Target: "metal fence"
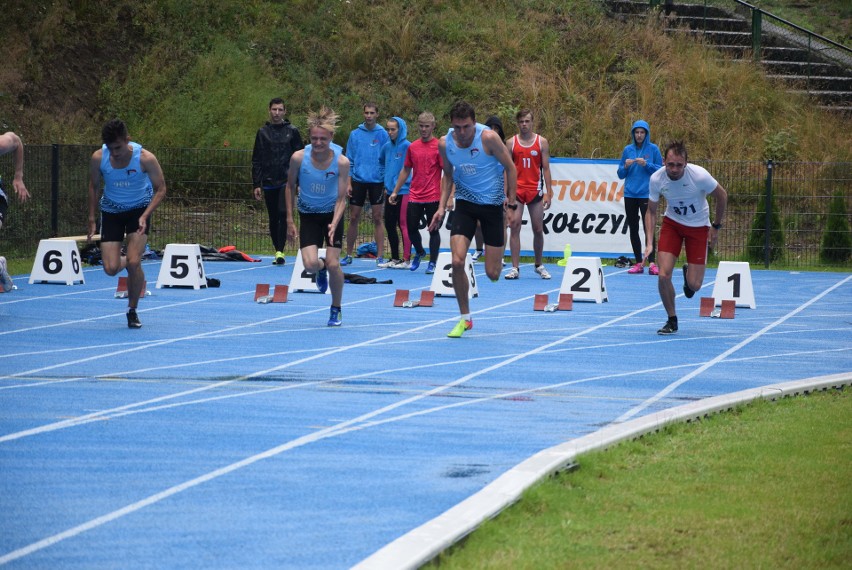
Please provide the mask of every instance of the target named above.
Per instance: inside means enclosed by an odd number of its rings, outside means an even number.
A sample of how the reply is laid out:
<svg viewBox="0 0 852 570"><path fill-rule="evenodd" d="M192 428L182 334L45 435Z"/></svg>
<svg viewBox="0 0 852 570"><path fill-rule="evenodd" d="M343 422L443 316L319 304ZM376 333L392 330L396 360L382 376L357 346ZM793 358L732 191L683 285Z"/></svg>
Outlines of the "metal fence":
<svg viewBox="0 0 852 570"><path fill-rule="evenodd" d="M852 218L852 163L827 163L740 161L695 161L708 169L729 192L728 216L712 260L745 260L771 267L817 267L852 268L848 249L826 252L823 243L843 243L837 237L848 240ZM149 242L157 250L169 243L195 243L216 247L231 245L252 254L272 253L265 205L252 199L250 150L219 149L152 148L163 168L170 193L155 213ZM33 199L21 205L11 193L12 162L10 154L0 158L0 171L11 199L6 223L0 233L0 252L9 257L33 258L40 238L85 234L87 230L88 167L93 147L65 145L30 145L26 147L25 181ZM372 223L362 216L357 243L372 241ZM838 196L846 211L831 215L828 204ZM769 203L774 216L768 216L764 204ZM831 217L843 223L828 223ZM297 252L294 243L288 254Z"/></svg>

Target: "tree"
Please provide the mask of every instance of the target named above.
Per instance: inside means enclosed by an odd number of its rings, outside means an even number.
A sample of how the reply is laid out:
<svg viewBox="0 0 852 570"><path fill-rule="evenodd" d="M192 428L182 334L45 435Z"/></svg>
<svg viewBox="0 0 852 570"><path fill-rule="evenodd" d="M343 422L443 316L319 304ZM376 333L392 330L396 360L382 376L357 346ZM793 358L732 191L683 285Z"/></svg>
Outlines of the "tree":
<svg viewBox="0 0 852 570"><path fill-rule="evenodd" d="M764 262L765 258L766 213L767 196L765 190L761 197L760 204L754 215L747 242L747 256L749 261L757 263ZM769 262L780 260L784 250L784 232L780 217L773 206L770 215Z"/></svg>
<svg viewBox="0 0 852 570"><path fill-rule="evenodd" d="M829 205L829 212L821 242L820 255L821 261L828 263L844 263L852 257L852 232L850 228L843 191L836 191Z"/></svg>

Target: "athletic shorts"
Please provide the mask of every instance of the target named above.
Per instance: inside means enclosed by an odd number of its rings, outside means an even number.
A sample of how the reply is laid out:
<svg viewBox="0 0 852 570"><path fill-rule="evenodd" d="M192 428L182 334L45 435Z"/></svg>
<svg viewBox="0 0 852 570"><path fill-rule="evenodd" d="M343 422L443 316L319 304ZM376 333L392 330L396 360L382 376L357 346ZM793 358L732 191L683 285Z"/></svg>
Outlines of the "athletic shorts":
<svg viewBox="0 0 852 570"><path fill-rule="evenodd" d="M354 206L363 207L368 196L371 205L379 205L383 203L386 194L383 183L368 183L351 180L352 191L352 195L348 203Z"/></svg>
<svg viewBox="0 0 852 570"><path fill-rule="evenodd" d="M473 239L478 221L482 230L484 244L489 246L504 247L504 230L505 224L503 206L474 204L465 200L456 200L454 214L452 218L451 235L463 235L469 239Z"/></svg>
<svg viewBox="0 0 852 570"><path fill-rule="evenodd" d="M122 242L126 235L134 233L139 229L139 219L147 207L147 205L120 213L101 212L101 242ZM149 217L146 224L145 234L148 235L152 224L152 219Z"/></svg>
<svg viewBox="0 0 852 570"><path fill-rule="evenodd" d="M2 226L5 220L5 217L8 210L8 203L4 195L0 195L0 226Z"/></svg>
<svg viewBox="0 0 852 570"><path fill-rule="evenodd" d="M332 243L328 243L328 226L333 220L334 215L333 212L315 214L311 213L300 213L299 235L300 241L300 248L311 246L315 246L321 248L325 245L334 248L342 249L342 244L344 232L344 224L342 219L338 224L335 230L334 238Z"/></svg>
<svg viewBox="0 0 852 570"><path fill-rule="evenodd" d="M542 195L538 188L534 189L527 189L525 190L519 187L518 186L516 196L518 202L522 204L534 204L542 199Z"/></svg>
<svg viewBox="0 0 852 570"><path fill-rule="evenodd" d="M706 265L709 230L709 226L692 227L683 225L668 218L663 217L657 251L670 253L676 257L680 256L681 248L685 245L687 264Z"/></svg>

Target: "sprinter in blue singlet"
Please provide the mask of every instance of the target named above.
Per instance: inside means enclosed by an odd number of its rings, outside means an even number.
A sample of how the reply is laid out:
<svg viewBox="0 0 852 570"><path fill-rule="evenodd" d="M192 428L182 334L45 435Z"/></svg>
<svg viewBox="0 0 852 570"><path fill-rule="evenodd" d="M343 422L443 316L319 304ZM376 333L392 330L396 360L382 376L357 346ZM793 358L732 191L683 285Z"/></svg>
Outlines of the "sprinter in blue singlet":
<svg viewBox="0 0 852 570"><path fill-rule="evenodd" d="M97 229L97 204L101 211L101 249L104 271L112 277L127 268L128 294L127 322L129 328L138 328L142 326L136 311L139 299L145 286L145 277L141 262L146 247L151 215L166 195L167 190L162 170L156 156L131 141L126 125L122 121L115 119L105 124L102 130L103 147L92 154L90 165L88 237L90 242ZM126 255L122 255L121 246L126 237ZM97 199L103 182L103 195Z"/></svg>
<svg viewBox="0 0 852 570"><path fill-rule="evenodd" d="M516 196L517 172L509 152L500 136L483 125L476 123L474 107L465 102L457 102L450 111L451 130L438 142L444 169L440 205L430 224L431 229L441 224L451 192L455 184L455 209L451 228L452 282L462 318L447 336L458 338L473 326L469 308L469 283L465 268L466 256L478 222L482 229L485 246L485 259L486 273L492 281L498 280L502 267L505 230L504 205L513 210L517 208Z"/></svg>
<svg viewBox="0 0 852 570"><path fill-rule="evenodd" d="M340 326L342 322L342 295L344 279L340 263L340 254L344 231L343 216L347 203L347 193L350 163L339 146L331 142L337 125L338 115L331 109L324 107L318 112L312 112L308 114L309 145L291 156L286 189L286 203L292 204L293 194L297 193L297 207L300 219L299 236L302 259L306 271L315 273L317 288L324 293L330 286L332 299L328 326ZM297 231L291 208L287 211L288 236L295 240ZM326 258L319 257L318 250L326 244Z"/></svg>

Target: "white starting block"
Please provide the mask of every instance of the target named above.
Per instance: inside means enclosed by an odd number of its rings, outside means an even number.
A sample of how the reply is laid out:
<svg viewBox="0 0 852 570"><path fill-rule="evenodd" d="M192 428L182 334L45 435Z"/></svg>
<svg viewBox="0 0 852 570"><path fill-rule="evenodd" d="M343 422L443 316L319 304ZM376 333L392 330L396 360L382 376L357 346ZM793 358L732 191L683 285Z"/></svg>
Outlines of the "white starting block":
<svg viewBox="0 0 852 570"><path fill-rule="evenodd" d="M582 300L592 300L598 303L609 301L600 257L589 257L571 256L566 264L560 289L560 294L573 294L573 301Z"/></svg>
<svg viewBox="0 0 852 570"><path fill-rule="evenodd" d="M289 286L289 291L312 292L319 292L316 283L316 275L308 272L305 268L301 253L300 251L296 256L296 261ZM318 257L325 258L326 254L326 248L318 249ZM326 291L326 294L332 294L330 285Z"/></svg>
<svg viewBox="0 0 852 570"><path fill-rule="evenodd" d="M206 276L201 256L199 244L167 244L164 252L157 283L155 288L170 287L190 287L194 289L207 288Z"/></svg>
<svg viewBox="0 0 852 570"><path fill-rule="evenodd" d="M452 281L452 254L449 252L441 252L438 257L430 288L437 296L456 296ZM468 298L479 297L478 285L475 274L474 265L470 254L468 253L465 260L465 272L468 278L469 284Z"/></svg>
<svg viewBox="0 0 852 570"><path fill-rule="evenodd" d="M29 281L30 285L36 282L58 282L72 285L78 282L85 283L80 256L76 241L72 239L44 239L40 241Z"/></svg>
<svg viewBox="0 0 852 570"><path fill-rule="evenodd" d="M747 307L755 310L756 306L750 271L749 262L735 262L721 261L719 265L717 272L712 295L717 306L721 304L723 300L734 300L737 307Z"/></svg>

